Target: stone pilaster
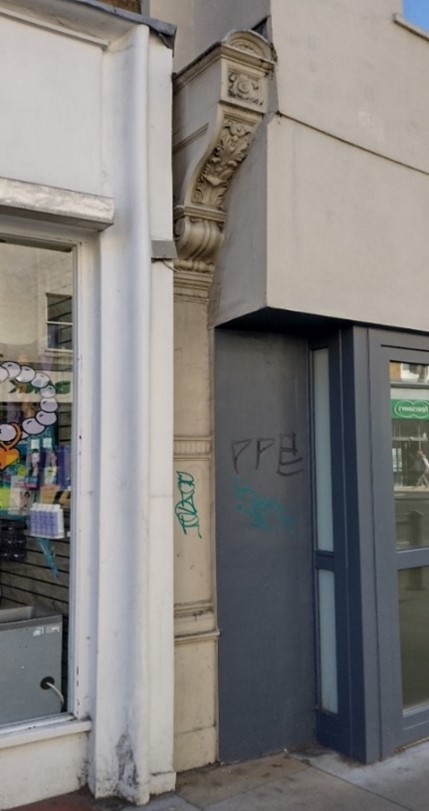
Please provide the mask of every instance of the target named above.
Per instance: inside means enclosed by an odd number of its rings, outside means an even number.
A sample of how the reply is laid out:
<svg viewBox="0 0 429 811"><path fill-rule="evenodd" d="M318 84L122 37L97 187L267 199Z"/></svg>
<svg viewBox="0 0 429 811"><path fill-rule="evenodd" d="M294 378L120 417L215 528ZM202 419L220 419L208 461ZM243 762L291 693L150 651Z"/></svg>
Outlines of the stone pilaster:
<svg viewBox="0 0 429 811"><path fill-rule="evenodd" d="M175 768L181 770L213 762L217 756L217 628L215 600L215 554L212 391L213 359L212 333L207 326L209 292L223 239L227 193L236 171L246 156L266 108L268 76L273 68L272 47L259 35L247 30L233 33L176 77L175 98L175 184L176 188L175 233L177 254L175 277L175 445L174 472L176 489L175 572L176 691Z"/></svg>

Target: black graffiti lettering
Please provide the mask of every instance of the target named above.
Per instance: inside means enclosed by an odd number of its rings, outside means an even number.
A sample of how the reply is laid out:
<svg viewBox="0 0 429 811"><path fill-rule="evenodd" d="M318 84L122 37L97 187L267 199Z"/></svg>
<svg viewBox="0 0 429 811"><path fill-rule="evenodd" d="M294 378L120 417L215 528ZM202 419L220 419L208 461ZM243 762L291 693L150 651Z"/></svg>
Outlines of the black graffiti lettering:
<svg viewBox="0 0 429 811"><path fill-rule="evenodd" d="M278 440L272 437L267 437L249 438L231 441L232 462L235 472L239 474L239 460L244 451L255 442L256 452L247 457L244 465L246 469L250 469L259 470L262 455L267 451L278 443L278 450L276 474L283 476L292 476L297 474L303 472L304 466L299 464L303 462L303 457L297 447L297 440L295 431L287 433L280 433ZM272 459L273 467L276 465L276 451L274 451Z"/></svg>
<svg viewBox="0 0 429 811"><path fill-rule="evenodd" d="M288 470L291 465L295 466L302 462L303 458L299 453L296 443L296 436L295 432L280 435L280 440L278 461L277 474L283 476L288 476L295 475L302 472L302 468L296 468L292 471Z"/></svg>
<svg viewBox="0 0 429 811"><path fill-rule="evenodd" d="M243 439L245 440L233 441L232 440L231 445L232 455L234 468L237 474L238 472L238 467L237 465L238 459L243 452L252 442L252 439Z"/></svg>
<svg viewBox="0 0 429 811"><path fill-rule="evenodd" d="M260 468L259 467L260 458L264 452L275 444L275 439L271 438L258 438L256 441L256 469Z"/></svg>

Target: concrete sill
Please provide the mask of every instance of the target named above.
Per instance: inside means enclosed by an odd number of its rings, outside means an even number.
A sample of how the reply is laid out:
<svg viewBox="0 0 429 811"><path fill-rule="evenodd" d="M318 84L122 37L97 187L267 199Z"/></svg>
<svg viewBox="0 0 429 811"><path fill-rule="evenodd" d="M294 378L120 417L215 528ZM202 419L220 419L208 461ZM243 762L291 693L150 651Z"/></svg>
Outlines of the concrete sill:
<svg viewBox="0 0 429 811"><path fill-rule="evenodd" d="M95 231L100 231L112 225L114 221L114 204L112 199L107 197L22 181L11 178L0 177L0 213L12 216L19 216L80 227Z"/></svg>
<svg viewBox="0 0 429 811"><path fill-rule="evenodd" d="M0 730L0 750L22 745L31 744L36 742L90 731L93 723L89 720L76 720L70 715L62 715L50 718L37 720L30 727L30 723L23 724L9 725Z"/></svg>
<svg viewBox="0 0 429 811"><path fill-rule="evenodd" d="M429 41L429 31L411 22L401 15L402 14L394 13L393 18L394 22L418 36L424 39Z"/></svg>

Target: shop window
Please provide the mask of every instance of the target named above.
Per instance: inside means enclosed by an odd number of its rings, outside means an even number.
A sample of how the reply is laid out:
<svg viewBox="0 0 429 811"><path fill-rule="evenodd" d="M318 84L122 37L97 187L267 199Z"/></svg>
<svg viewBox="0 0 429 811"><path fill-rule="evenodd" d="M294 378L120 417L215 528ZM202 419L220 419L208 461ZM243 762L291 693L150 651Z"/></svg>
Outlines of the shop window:
<svg viewBox="0 0 429 811"><path fill-rule="evenodd" d="M72 351L72 296L59 294L47 293L46 296L47 321L47 348L52 350L67 351Z"/></svg>
<svg viewBox="0 0 429 811"><path fill-rule="evenodd" d="M73 251L36 245L0 242L0 692L0 726L67 712L68 674L68 656L69 576L72 541L70 529L73 377L72 364L72 321Z"/></svg>
<svg viewBox="0 0 429 811"><path fill-rule="evenodd" d="M429 6L427 0L403 0L403 15L409 22L422 28L429 30Z"/></svg>

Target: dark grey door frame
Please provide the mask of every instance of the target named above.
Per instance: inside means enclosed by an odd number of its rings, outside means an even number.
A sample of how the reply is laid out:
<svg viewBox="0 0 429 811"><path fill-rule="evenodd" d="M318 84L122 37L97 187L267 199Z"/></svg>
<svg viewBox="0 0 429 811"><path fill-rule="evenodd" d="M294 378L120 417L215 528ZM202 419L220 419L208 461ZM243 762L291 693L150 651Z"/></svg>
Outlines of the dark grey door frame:
<svg viewBox="0 0 429 811"><path fill-rule="evenodd" d="M312 342L311 348L327 347L330 352L331 450L333 516L336 554L326 556L315 551L315 568L331 568L335 571L337 636L338 714L332 714L316 708L316 722L319 741L359 760L370 762L387 757L399 746L429 734L429 709L402 712L397 572L401 565L396 548L391 440L389 360L429 364L429 336L352 326L339 329ZM416 565L425 553L418 549L415 554Z"/></svg>
<svg viewBox="0 0 429 811"><path fill-rule="evenodd" d="M414 335L399 333L389 333L373 330L369 335L371 406L373 416L372 463L374 486L374 513L376 569L378 584L378 622L380 669L381 744L382 756L387 756L399 746L429 735L429 708L419 708L402 712L402 703L397 570L408 564L429 565L429 551L422 549L407 552L405 556L396 550L393 499L393 477L391 459L391 446L389 362L394 361L429 365L429 337L424 335Z"/></svg>
<svg viewBox="0 0 429 811"><path fill-rule="evenodd" d="M348 327L317 338L310 348L328 347L330 358L331 451L333 520L335 550L331 564L335 574L338 693L338 711L335 715L317 707L316 712L317 735L320 742L366 763L381 758L380 737L380 724L378 652L378 637L374 620L377 602L375 572L371 470L371 424L368 355L368 330L361 328ZM324 567L322 556L315 551L315 569Z"/></svg>

